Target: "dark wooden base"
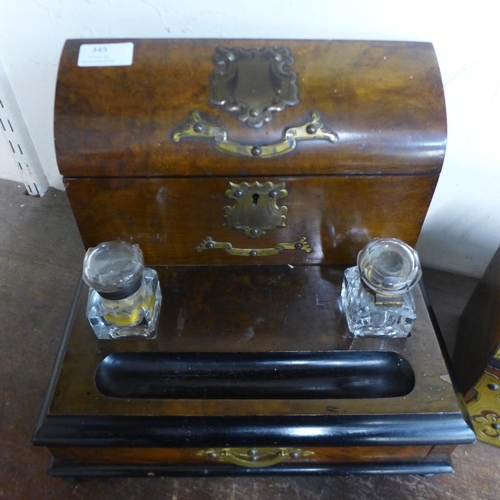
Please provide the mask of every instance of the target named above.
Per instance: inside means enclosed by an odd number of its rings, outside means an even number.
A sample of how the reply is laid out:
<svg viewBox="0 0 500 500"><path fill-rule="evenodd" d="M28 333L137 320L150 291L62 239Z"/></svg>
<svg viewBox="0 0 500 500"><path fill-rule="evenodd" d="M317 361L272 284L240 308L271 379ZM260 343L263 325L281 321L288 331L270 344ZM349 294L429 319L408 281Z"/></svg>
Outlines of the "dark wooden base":
<svg viewBox="0 0 500 500"><path fill-rule="evenodd" d="M457 445L473 442L475 437L462 411L462 403L451 382L434 325L421 290L416 290L417 320L408 339L350 338L338 301L343 269L322 266L259 266L227 267L158 267L163 296L157 339L104 341L96 339L85 317L87 289L80 284L33 442L48 449L54 457L48 474L63 477L108 476L304 474L432 474L452 472L450 454ZM285 383L283 393L275 392L273 397L258 396L262 381L248 375L253 391L225 399L220 392L186 392L184 399L177 389L170 393L160 384L144 392L138 383L131 392L106 396L96 388L95 375L104 358L119 353L150 353L165 353L165 360L177 355L189 359L213 354L214 370L221 359L227 364L227 358L276 361L284 353L311 363L314 353L322 353L321 360L347 352L369 364L374 352L388 352L404 358L411 368L393 375L408 378L392 392L390 379L367 370L368 385L349 371L332 371L331 383L334 389L329 395L327 385L316 395L309 395L316 387L310 381L294 392ZM381 387L385 391L389 383L387 397L376 397ZM160 378L167 372L161 370L150 376ZM262 368L255 360L255 370ZM118 384L115 391L125 390ZM178 383L187 383L181 376Z"/></svg>
<svg viewBox="0 0 500 500"><path fill-rule="evenodd" d="M314 464L310 465L292 464L287 464L259 469L220 465L209 465L203 466L186 464L145 466L141 465L101 465L97 466L87 465L67 465L52 458L48 471L50 476L68 479L75 479L91 477L193 477L197 476L208 477L233 476L265 476L310 475L314 476L329 475L403 475L407 474L428 476L429 475L453 473L453 466L449 459L431 462L402 462L367 464Z"/></svg>

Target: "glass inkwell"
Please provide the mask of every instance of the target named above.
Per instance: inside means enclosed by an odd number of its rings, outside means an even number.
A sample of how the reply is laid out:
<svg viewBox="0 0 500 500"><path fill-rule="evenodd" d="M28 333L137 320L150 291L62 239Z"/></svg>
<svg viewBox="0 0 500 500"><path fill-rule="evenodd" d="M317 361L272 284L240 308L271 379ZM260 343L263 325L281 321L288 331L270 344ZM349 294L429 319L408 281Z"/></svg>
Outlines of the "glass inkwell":
<svg viewBox="0 0 500 500"><path fill-rule="evenodd" d="M358 253L357 266L345 270L341 294L342 307L345 314L350 332L356 337L377 337L381 336L394 337L407 337L416 318L415 305L412 289L418 281L422 274L417 252L405 243L397 239L391 238L380 238L374 240Z"/></svg>
<svg viewBox="0 0 500 500"><path fill-rule="evenodd" d="M162 297L157 272L150 268L144 267L143 255L138 245L133 245L123 241L112 241L102 243L95 247L88 249L85 256L83 266L83 279L90 288L88 296L87 317L96 336L100 339L110 339L136 337L149 338L155 338Z"/></svg>

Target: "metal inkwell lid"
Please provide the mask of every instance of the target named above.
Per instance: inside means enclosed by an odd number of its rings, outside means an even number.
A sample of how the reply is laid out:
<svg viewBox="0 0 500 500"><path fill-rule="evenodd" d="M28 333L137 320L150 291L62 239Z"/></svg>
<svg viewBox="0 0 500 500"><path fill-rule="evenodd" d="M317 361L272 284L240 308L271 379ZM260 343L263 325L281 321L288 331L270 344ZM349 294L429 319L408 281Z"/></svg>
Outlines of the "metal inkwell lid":
<svg viewBox="0 0 500 500"><path fill-rule="evenodd" d="M120 300L130 296L140 288L144 266L144 260L142 252L137 244L133 245L123 241L102 242L98 246L87 249L83 264L83 279L88 286L95 289L103 298L111 300Z"/></svg>
<svg viewBox="0 0 500 500"><path fill-rule="evenodd" d="M421 267L417 252L403 241L393 238L379 238L374 240L359 252L357 262L359 271L363 284L377 297L391 297L403 294L413 288L422 275Z"/></svg>

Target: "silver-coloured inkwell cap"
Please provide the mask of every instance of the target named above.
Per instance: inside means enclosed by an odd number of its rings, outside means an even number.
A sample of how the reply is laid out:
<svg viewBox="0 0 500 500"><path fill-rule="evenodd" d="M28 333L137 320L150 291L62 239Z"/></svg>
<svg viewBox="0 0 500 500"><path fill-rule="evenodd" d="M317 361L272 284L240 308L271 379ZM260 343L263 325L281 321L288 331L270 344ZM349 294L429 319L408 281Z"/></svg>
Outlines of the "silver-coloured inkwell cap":
<svg viewBox="0 0 500 500"><path fill-rule="evenodd" d="M412 289L421 277L422 272L417 252L403 241L393 238L379 238L374 240L359 252L357 262L360 276L364 285L377 297L388 298L401 295Z"/></svg>
<svg viewBox="0 0 500 500"><path fill-rule="evenodd" d="M139 289L144 268L144 260L142 252L138 245L133 245L123 241L113 241L102 243L95 247L88 249L83 262L83 279L88 286L96 290L103 298L111 300L120 300L129 296Z"/></svg>

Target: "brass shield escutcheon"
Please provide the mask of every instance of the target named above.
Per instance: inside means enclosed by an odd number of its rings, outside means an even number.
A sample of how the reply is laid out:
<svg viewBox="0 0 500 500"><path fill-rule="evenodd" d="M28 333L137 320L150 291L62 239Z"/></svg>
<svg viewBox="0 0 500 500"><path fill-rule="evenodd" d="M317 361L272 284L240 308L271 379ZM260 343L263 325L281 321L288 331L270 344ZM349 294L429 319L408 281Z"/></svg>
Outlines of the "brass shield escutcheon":
<svg viewBox="0 0 500 500"><path fill-rule="evenodd" d="M286 106L296 105L299 101L297 97L296 73L288 68L293 64L294 60L287 48L251 50L246 50L239 48L230 49L218 47L216 51L215 60L220 69L213 72L211 76L211 104L222 105L226 109L237 114L239 120L252 128L259 128L272 120L272 113L284 110Z"/></svg>

